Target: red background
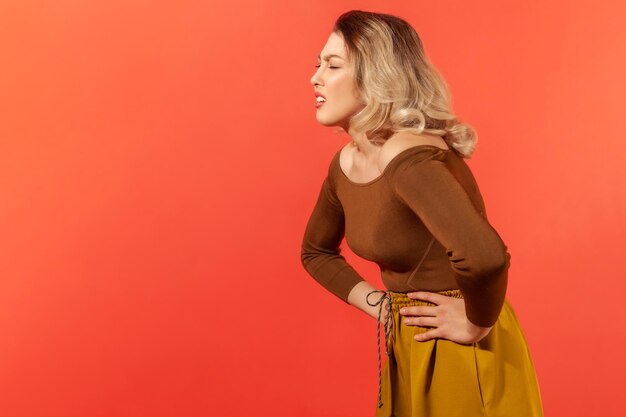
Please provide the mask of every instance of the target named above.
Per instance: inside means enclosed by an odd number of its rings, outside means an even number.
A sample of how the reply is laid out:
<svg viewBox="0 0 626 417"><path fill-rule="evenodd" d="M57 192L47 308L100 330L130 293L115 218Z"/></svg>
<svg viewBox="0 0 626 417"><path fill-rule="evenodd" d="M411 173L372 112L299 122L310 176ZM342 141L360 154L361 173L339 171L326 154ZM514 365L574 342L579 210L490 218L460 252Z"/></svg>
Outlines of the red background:
<svg viewBox="0 0 626 417"><path fill-rule="evenodd" d="M389 1L127 1L26 1L0 3L0 414L4 416L373 416L377 392L375 321L323 290L301 267L299 255L302 234L331 157L348 138L316 123L311 74L337 15L353 8L398 14L417 28L428 54L450 84L456 113L479 131L479 146L470 163L480 185L490 219L513 254L508 295L524 329L534 358L547 416L624 415L621 390L625 369L626 313L623 305L626 196L622 188L626 172L624 132L626 5L620 1L411 2ZM345 255L366 278L380 287L376 266L359 260L345 248Z"/></svg>

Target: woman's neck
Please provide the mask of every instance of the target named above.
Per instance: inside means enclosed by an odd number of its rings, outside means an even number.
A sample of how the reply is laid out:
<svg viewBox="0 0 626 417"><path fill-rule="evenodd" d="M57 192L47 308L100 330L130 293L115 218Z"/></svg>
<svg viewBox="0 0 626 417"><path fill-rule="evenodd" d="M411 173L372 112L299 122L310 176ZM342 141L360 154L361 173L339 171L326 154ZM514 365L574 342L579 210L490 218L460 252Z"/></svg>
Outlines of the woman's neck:
<svg viewBox="0 0 626 417"><path fill-rule="evenodd" d="M360 153L365 159L369 159L379 154L381 147L382 146L372 143L364 133L356 132L353 131L348 133L352 140L352 146L356 152Z"/></svg>

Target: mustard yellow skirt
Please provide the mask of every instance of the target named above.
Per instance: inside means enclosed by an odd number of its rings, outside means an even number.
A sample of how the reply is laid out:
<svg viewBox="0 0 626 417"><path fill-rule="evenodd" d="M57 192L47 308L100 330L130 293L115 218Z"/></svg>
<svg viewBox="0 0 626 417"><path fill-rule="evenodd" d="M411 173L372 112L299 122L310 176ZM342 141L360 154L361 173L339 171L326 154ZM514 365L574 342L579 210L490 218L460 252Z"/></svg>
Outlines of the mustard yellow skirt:
<svg viewBox="0 0 626 417"><path fill-rule="evenodd" d="M425 332L430 328L404 324L398 309L410 305L434 305L426 301L410 299L405 294L387 291L392 303L390 319L392 323L386 348L389 353L381 375L380 400L376 409L376 417L543 417L541 396L532 360L525 337L510 303L506 299L498 319L488 335L480 341L469 345L461 344L444 339L436 339L420 342L413 339L415 334ZM439 291L443 295L463 298L459 290Z"/></svg>

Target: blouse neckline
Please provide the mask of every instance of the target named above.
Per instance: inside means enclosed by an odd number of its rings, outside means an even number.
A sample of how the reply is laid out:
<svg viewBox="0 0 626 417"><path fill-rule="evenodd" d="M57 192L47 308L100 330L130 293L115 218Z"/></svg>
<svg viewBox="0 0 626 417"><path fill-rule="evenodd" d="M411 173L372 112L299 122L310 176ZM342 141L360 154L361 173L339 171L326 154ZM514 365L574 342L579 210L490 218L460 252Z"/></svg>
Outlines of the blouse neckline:
<svg viewBox="0 0 626 417"><path fill-rule="evenodd" d="M391 165L392 165L402 158L400 156L405 154L418 148L428 147L429 148L433 148L443 152L450 152L452 148L445 149L435 145L424 144L410 147L400 152L391 159L385 167L379 176L369 181L365 182L356 182L351 180L345 173L341 167L339 160L340 156L341 150L337 153L337 166L339 171L346 182L350 184L358 187L362 187L371 185L377 182L383 178L388 171Z"/></svg>

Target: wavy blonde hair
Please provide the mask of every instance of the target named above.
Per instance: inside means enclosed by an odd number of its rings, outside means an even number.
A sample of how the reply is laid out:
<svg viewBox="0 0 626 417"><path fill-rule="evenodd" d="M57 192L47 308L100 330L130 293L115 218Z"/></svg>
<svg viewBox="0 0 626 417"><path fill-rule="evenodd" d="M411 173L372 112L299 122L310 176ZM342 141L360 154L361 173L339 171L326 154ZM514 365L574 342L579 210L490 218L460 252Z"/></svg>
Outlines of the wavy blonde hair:
<svg viewBox="0 0 626 417"><path fill-rule="evenodd" d="M474 150L478 139L475 131L470 125L460 122L450 108L450 94L445 80L427 58L417 32L405 21L395 16L358 10L352 10L341 15L336 21L332 31L343 38L349 63L352 67L358 92L367 106L352 117L351 122L357 131L364 131L371 142L382 145L394 132L428 133L442 136L446 142L464 158L469 158Z"/></svg>

